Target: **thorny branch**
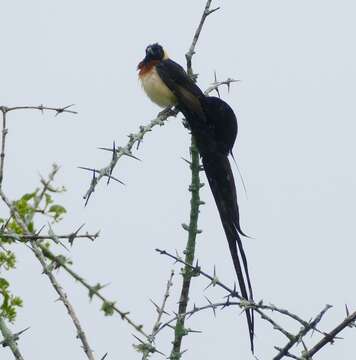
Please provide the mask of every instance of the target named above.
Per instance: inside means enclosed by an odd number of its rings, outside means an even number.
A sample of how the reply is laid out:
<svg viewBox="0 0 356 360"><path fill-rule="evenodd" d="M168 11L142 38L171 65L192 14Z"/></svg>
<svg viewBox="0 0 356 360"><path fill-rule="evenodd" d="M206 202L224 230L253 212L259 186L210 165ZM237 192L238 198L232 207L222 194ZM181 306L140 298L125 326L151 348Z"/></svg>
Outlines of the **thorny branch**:
<svg viewBox="0 0 356 360"><path fill-rule="evenodd" d="M21 235L14 233L7 232L3 232L2 233L0 229L0 236L6 238L18 241L23 242L34 240L34 241L41 240L50 240L57 241L58 239L67 240L72 245L75 239L88 239L93 241L99 237L99 232L92 234L87 233L83 234L79 234L75 232L68 234L63 234L59 235L51 233L48 233L48 235L41 235L37 234L29 235Z"/></svg>
<svg viewBox="0 0 356 360"><path fill-rule="evenodd" d="M44 245L40 243L37 244L34 240L30 240L30 247L33 252L38 260L42 265L44 274L46 274L49 279L51 284L59 296L60 299L63 303L67 309L69 315L77 331L77 335L82 343L84 352L85 352L89 360L94 360L94 356L87 340L85 332L82 328L78 318L75 312L73 307L69 301L67 296L58 282L52 272L48 266L42 253L43 249L47 249ZM16 222L21 228L25 235L34 235L29 229L27 224L23 221L20 215L17 210L10 201L2 190L0 190L0 196L4 202L8 207L11 213ZM48 178L53 179L54 174L58 170L55 167L53 171Z"/></svg>
<svg viewBox="0 0 356 360"><path fill-rule="evenodd" d="M239 306L243 309L248 308L252 308L265 320L271 324L273 328L279 331L290 340L284 348L275 347L279 352L272 360L277 360L287 356L301 360L311 360L311 354L314 354L329 342L333 341L338 333L347 326L351 326L356 320L356 311L350 315L337 327L328 334L320 331L317 326L325 314L332 306L326 305L324 309L311 321L306 321L285 309L272 305L266 305L261 302L257 303L241 299L240 295L236 292L236 287L232 288L221 282L214 271L214 275L210 275L201 269L197 261L196 265L190 265L183 260L180 256L171 254L164 250L156 249L159 254L168 256L176 262L184 265L190 267L195 274L201 275L210 281L209 285L218 286L228 292L227 299L225 303L214 304L210 303L209 305L199 308L195 307L184 315L192 315L196 312L195 309L204 310L208 308L216 308L220 306L223 308L230 304ZM301 341L306 334L312 330L316 331L325 336L312 349L304 353L303 357L299 358L289 353L290 349ZM291 334L278 324L262 310L277 312L294 320L302 325L301 330L295 335ZM160 326L159 332L168 326L178 318L178 314ZM229 298L237 298L242 301L237 302L232 302Z"/></svg>
<svg viewBox="0 0 356 360"><path fill-rule="evenodd" d="M198 228L199 208L203 203L200 199L200 189L204 184L201 183L199 173L201 170L199 154L195 139L191 135L191 145L190 147L191 161L190 167L191 171L191 185L189 189L191 192L191 200L190 219L189 226L185 225L182 227L188 231L188 239L185 250L185 261L187 264L182 271L183 281L179 302L177 318L174 328L174 335L173 346L170 357L171 360L180 360L182 353L181 349L183 337L187 334L187 329L185 329L185 314L188 306L191 281L192 277L195 275L190 266L193 264L194 260L196 244L196 235L201 232ZM208 0L195 33L189 50L186 54L187 68L187 73L193 81L197 81L193 73L192 64L192 58L195 52L195 48L199 38L206 19L209 15L219 9L209 10L212 0Z"/></svg>
<svg viewBox="0 0 356 360"><path fill-rule="evenodd" d="M356 311L355 311L344 319L341 323L328 333L326 333L324 337L312 348L310 350L303 353L302 360L311 360L313 355L316 353L328 343L332 343L338 334L347 327L351 327L355 326L356 316Z"/></svg>
<svg viewBox="0 0 356 360"><path fill-rule="evenodd" d="M164 314L167 314L165 310L168 298L170 295L170 290L173 284L172 280L174 275L174 270L172 270L170 276L169 280L167 282L166 289L163 297L162 304L159 306L152 301L152 302L156 309L157 313L157 319L153 327L151 334L149 335L147 343L141 341L141 350L143 354L142 360L147 360L151 353L157 352L157 349L152 345L159 330L162 323L162 318Z"/></svg>
<svg viewBox="0 0 356 360"><path fill-rule="evenodd" d="M315 328L325 314L331 307L331 305L326 305L324 309L307 325L300 330L298 334L287 343L273 359L274 360L279 360L283 358L295 344L299 343L302 339L310 330L315 329Z"/></svg>
<svg viewBox="0 0 356 360"><path fill-rule="evenodd" d="M216 309L221 308L219 309L223 309L230 306L241 306L241 302L228 301L224 301L226 302L214 303L209 302L209 304L202 306L198 307L194 305L193 309L190 310L183 314L185 318L188 318L197 313L204 310L211 309L213 312L214 316L216 316ZM160 326L158 330L159 331L163 330L166 327L170 327L173 322L178 320L178 319L180 315L176 315Z"/></svg>
<svg viewBox="0 0 356 360"><path fill-rule="evenodd" d="M84 352L89 360L94 360L94 356L92 351L90 347L85 333L82 327L74 309L71 303L68 299L67 295L52 273L52 269L49 268L46 262L45 258L39 248L33 240L32 243L32 249L36 257L42 265L43 271L48 277L52 286L59 296L59 298L65 306L70 317L77 331L77 336L82 343Z"/></svg>
<svg viewBox="0 0 356 360"><path fill-rule="evenodd" d="M6 126L6 114L11 111L23 109L34 109L42 111L47 110L55 111L57 115L63 112L77 113L67 109L72 105L62 108L52 108L41 106L37 107L24 106L22 107L9 107L1 106L0 108L3 115L2 144L1 148L2 148L0 159L0 196L9 209L12 216L25 235L30 237L34 235L30 230L28 225L32 220L34 214L27 219L28 223L24 221L14 204L7 198L1 187L1 182L3 178L3 174L5 153L5 143L7 131ZM66 294L59 284L51 271L47 266L45 259L36 241L30 239L30 247L41 264L44 272L48 277L53 287L66 307L69 315L77 331L77 336L82 343L83 349L89 360L94 360L93 354L89 346L85 333L82 328L78 318L73 307L69 301ZM16 359L20 360L23 359L18 349L15 341L12 335L8 330L2 318L0 318L0 324L1 330L7 343L13 352ZM49 188L50 184L58 170L58 166L54 166L47 182L42 179L43 188L40 194L35 196L34 200L36 210Z"/></svg>
<svg viewBox="0 0 356 360"><path fill-rule="evenodd" d="M88 169L93 171L93 176L89 188L83 198L88 202L90 197L95 190L95 188L99 181L104 177L108 177L109 181L114 168L117 163L122 156L127 156L132 157L132 149L135 144L139 145L146 133L150 132L152 128L158 125L162 126L167 119L171 116L176 116L178 112L176 110L168 109L165 111L163 111L154 119L148 124L144 126L140 126L139 132L132 134L128 135L129 139L128 143L123 147L114 147L115 149L113 152L112 160L108 165L104 167L99 170L93 169Z"/></svg>
<svg viewBox="0 0 356 360"><path fill-rule="evenodd" d="M0 331L4 339L4 340L0 342L1 346L9 346L16 360L24 360L24 359L17 345L16 340L18 340L20 334L27 330L27 329L15 334L14 335L6 325L5 321L0 315Z"/></svg>
<svg viewBox="0 0 356 360"><path fill-rule="evenodd" d="M6 136L8 132L7 127L7 114L12 111L21 110L38 110L42 112L47 111L52 111L56 112L56 116L62 113L66 113L77 114L77 112L69 109L73 104L67 106L61 107L49 107L41 105L37 106L16 106L14 107L0 106L0 110L2 114L2 138L0 158L0 189L2 186L4 171L5 145Z"/></svg>
<svg viewBox="0 0 356 360"><path fill-rule="evenodd" d="M199 207L204 203L200 199L200 195L199 193L200 189L203 185L200 181L199 173L200 169L199 153L193 137L192 135L190 148L191 156L191 162L190 166L191 170L191 184L189 189L191 192L191 204L189 225L183 225L183 228L188 231L188 239L185 250L185 262L190 265L192 265L194 261L197 234L201 232L198 228ZM175 325L173 345L170 357L171 360L177 360L181 358L181 346L183 337L186 333L184 326L185 322L185 315L188 304L191 280L194 275L194 273L189 266L185 266L182 272L183 282L179 301L178 312L178 318Z"/></svg>
<svg viewBox="0 0 356 360"><path fill-rule="evenodd" d="M71 104L63 107L48 107L43 105L35 106L18 106L12 107L0 106L0 108L3 113L7 113L12 111L21 110L38 110L42 112L47 111L53 111L58 115L62 113L65 113L78 114L78 112L73 110L68 110L75 104Z"/></svg>
<svg viewBox="0 0 356 360"><path fill-rule="evenodd" d="M15 341L19 340L20 336L25 332L31 328L29 327L26 328L12 335L13 340ZM6 340L2 340L1 342L0 340L0 344L3 348L4 347L8 346L8 344ZM1 329L0 330L2 333Z"/></svg>
<svg viewBox="0 0 356 360"><path fill-rule="evenodd" d="M115 301L111 301L106 298L102 295L100 291L105 285L97 284L92 286L79 275L70 268L63 257L57 256L42 244L39 245L43 252L44 256L54 262L56 266L64 269L72 278L76 280L82 285L89 291L89 296L91 299L94 295L101 300L103 304L103 308L105 306L108 312L115 312L125 321L144 337L148 339L148 336L143 329L143 326L140 324L136 324L129 316L129 312L125 312L121 310L115 305L116 303Z"/></svg>
<svg viewBox="0 0 356 360"><path fill-rule="evenodd" d="M35 250L41 250L41 253L47 258L54 262L57 267L61 267L76 280L89 290L89 295L91 299L95 294L103 303L103 307L105 306L108 312L112 311L118 313L122 319L129 323L137 331L142 335L147 338L147 334L143 330L141 325L137 324L133 321L131 319L128 312L121 311L115 304L115 302L107 300L99 291L104 287L99 284L91 287L82 277L68 267L66 260L63 256L57 256L46 246L42 242L30 241L31 247L35 254L39 254ZM23 222L16 209L7 198L4 193L0 190L0 196L9 208L16 221L24 230L24 235L29 237L39 235L29 231L27 225ZM50 185L53 180L58 168L55 164L52 171L49 175L47 180L42 179L43 188L39 195L34 198L34 207L37 208ZM58 239L55 234L53 238ZM80 227L77 231L78 231L82 228Z"/></svg>
<svg viewBox="0 0 356 360"><path fill-rule="evenodd" d="M195 48L201 32L206 19L209 15L218 10L219 10L219 7L214 9L210 9L211 4L213 0L208 0L207 2L199 24L196 30L190 47L188 52L186 54L187 67L187 71L188 75L194 79L195 78L193 73L192 66L192 58L195 53Z"/></svg>
<svg viewBox="0 0 356 360"><path fill-rule="evenodd" d="M2 115L2 141L1 145L0 162L0 189L2 186L3 174L4 170L4 166L5 150L5 146L6 136L8 131L6 127L6 111L4 111L3 107L1 107Z"/></svg>
<svg viewBox="0 0 356 360"><path fill-rule="evenodd" d="M38 255L42 255L54 262L57 267L61 267L72 277L89 290L90 299L94 296L98 297L109 310L118 313L122 319L129 323L133 328L146 338L149 336L143 331L142 325L137 324L129 318L129 313L122 311L116 306L114 301L107 300L99 291L104 287L100 284L93 286L89 285L82 277L71 269L66 262L66 259L62 256L57 256L46 246L41 242L37 242L33 240L30 240L31 248L40 262L40 259ZM0 196L8 207L12 215L23 230L26 237L30 238L36 236L36 234L29 231L27 224L24 223L16 209L11 202L0 189ZM45 193L45 189L47 189L52 181L56 172L58 171L58 167L54 166L53 170L46 181L41 181L44 187L41 193L35 199L35 207L38 206ZM78 333L85 333L78 330Z"/></svg>

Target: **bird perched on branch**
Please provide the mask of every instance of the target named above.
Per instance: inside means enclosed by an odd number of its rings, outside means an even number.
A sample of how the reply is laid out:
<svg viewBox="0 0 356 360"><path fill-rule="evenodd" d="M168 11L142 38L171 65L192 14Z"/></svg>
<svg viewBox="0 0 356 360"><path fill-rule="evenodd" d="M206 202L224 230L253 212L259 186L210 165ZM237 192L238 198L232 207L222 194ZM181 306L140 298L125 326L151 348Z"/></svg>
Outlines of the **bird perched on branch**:
<svg viewBox="0 0 356 360"><path fill-rule="evenodd" d="M235 182L228 158L228 154L232 154L232 150L237 134L237 122L235 114L229 105L219 98L206 96L180 65L170 59L162 47L157 43L147 46L145 58L138 64L139 75L143 88L150 99L160 107L177 106L185 117L196 143L210 187L214 197L228 242L242 297L248 300L253 300L252 289L247 262L241 239L245 235L241 229ZM252 353L253 352L254 322L252 309L245 309L246 314Z"/></svg>

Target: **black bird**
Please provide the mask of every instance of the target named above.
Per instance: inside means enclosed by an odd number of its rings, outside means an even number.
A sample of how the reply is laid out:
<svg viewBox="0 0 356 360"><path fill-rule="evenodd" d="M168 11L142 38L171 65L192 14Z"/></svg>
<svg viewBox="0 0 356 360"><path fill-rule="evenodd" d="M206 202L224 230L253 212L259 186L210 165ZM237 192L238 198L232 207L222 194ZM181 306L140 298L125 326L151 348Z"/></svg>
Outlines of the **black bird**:
<svg viewBox="0 0 356 360"><path fill-rule="evenodd" d="M156 43L146 47L146 56L138 65L139 77L146 93L152 101L162 107L176 105L185 117L196 142L206 175L218 209L227 240L237 276L242 298L253 300L252 288L246 258L241 239L241 235L246 236L241 229L235 182L228 158L228 154L232 154L232 150L237 134L237 122L235 114L229 105L219 98L206 96L180 65L170 59L160 44ZM253 339L254 335L254 318L252 309L246 309L246 313L252 353L254 349Z"/></svg>

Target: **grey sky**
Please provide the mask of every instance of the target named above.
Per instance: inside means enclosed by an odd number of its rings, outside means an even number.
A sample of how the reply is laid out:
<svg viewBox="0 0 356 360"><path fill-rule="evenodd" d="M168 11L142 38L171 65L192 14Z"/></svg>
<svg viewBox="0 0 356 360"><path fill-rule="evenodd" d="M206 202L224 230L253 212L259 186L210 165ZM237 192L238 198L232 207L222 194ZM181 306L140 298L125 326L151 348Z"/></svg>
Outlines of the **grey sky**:
<svg viewBox="0 0 356 360"><path fill-rule="evenodd" d="M76 243L71 252L75 269L91 282L111 283L104 293L150 330L156 315L148 298L160 301L172 264L168 259L154 254L157 246L172 251L183 248L187 236L179 224L188 220L190 174L181 157L188 157L189 136L178 118L148 134L137 154L143 161L123 160L113 174L128 184L100 185L85 209L82 198L91 178L76 166L103 167L111 157L96 147L127 143L127 135L156 116L159 109L146 98L137 80L136 66L143 56L146 44L158 41L165 46L173 59L185 66L184 57L206 1L67 1L13 1L2 1L0 73L1 77L0 105L64 105L75 103L80 115L54 116L35 112L19 112L9 115L9 132L4 189L14 198L38 185L38 171L45 176L54 161L62 167L56 183L67 186L68 191L60 200L70 211L58 231L68 232L84 222L88 231L101 230L101 238L94 243ZM345 302L351 310L356 307L354 281L356 174L354 163L356 58L355 45L355 3L351 1L304 0L238 1L215 1L222 9L208 19L199 42L193 64L200 87L205 88L212 82L215 69L220 80L231 77L243 80L232 87L229 94L224 88L221 95L235 109L239 122L239 137L234 151L247 186L247 199L241 184L237 181L243 228L254 238L244 240L257 299L287 308L308 320L328 303L334 306L321 326L324 331L330 329L343 319ZM11 275L14 291L24 299L25 307L19 313L15 328L32 327L19 343L26 359L85 359L72 325L30 252L19 249L18 270ZM246 322L235 308L219 312L216 319L209 313L201 313L188 321L191 328L205 331L184 339L185 359L250 359ZM139 359L132 347L132 329L117 317L104 318L96 301L89 304L86 292L61 272L57 275L73 300L97 357L109 351L109 359ZM219 278L230 284L234 281L234 271L216 208L209 189L202 189L202 198L207 204L202 208L197 253L201 266L211 271L216 264ZM272 358L274 345L283 346L286 341L259 318L256 325L256 354L261 360ZM343 334L344 339L324 350L318 359L349 359L354 353L355 330L348 329ZM217 300L224 294L218 288L202 292L207 282L200 278L194 282L192 300L198 304L206 303L204 295ZM160 339L158 347L168 355L173 334L169 330ZM175 311L179 279L177 275L169 309ZM13 359L8 349L0 349L0 360Z"/></svg>

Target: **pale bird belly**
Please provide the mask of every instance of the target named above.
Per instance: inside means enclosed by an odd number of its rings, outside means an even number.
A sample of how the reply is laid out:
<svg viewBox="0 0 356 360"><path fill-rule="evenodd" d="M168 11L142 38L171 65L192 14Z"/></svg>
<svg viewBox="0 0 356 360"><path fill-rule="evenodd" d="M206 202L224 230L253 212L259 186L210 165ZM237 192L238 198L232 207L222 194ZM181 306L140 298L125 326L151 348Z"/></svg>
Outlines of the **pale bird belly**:
<svg viewBox="0 0 356 360"><path fill-rule="evenodd" d="M155 68L152 69L152 70L142 75L140 78L142 85L148 97L155 103L161 107L171 106L176 104L176 97L172 92L163 82L160 78Z"/></svg>

